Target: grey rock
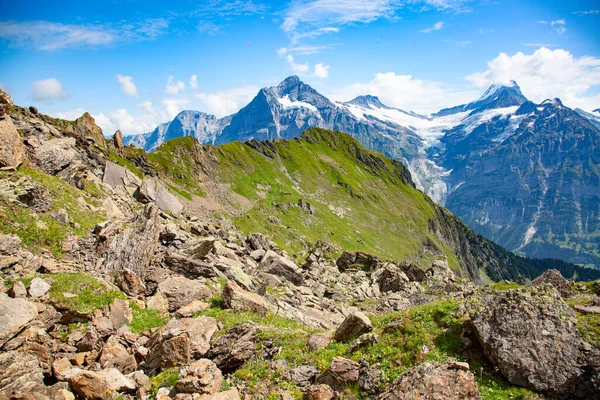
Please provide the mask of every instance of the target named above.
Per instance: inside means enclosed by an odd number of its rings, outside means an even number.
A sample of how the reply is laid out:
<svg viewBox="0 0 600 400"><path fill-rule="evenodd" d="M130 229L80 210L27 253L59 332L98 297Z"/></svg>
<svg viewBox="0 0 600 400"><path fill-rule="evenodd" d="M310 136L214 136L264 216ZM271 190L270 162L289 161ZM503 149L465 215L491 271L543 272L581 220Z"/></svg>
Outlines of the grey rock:
<svg viewBox="0 0 600 400"><path fill-rule="evenodd" d="M5 399L10 399L29 398L33 393L43 396L46 392L46 388L44 384L44 376L37 357L26 352L18 351L0 352L0 398Z"/></svg>
<svg viewBox="0 0 600 400"><path fill-rule="evenodd" d="M38 311L34 304L24 299L17 298L13 299L4 293L0 293L0 347L13 336L18 333L21 329L38 315Z"/></svg>
<svg viewBox="0 0 600 400"><path fill-rule="evenodd" d="M307 387L314 383L319 371L315 366L307 364L303 364L291 370L287 373L287 379L295 383L298 387L303 388Z"/></svg>
<svg viewBox="0 0 600 400"><path fill-rule="evenodd" d="M282 257L271 251L270 251L265 254L260 265L261 270L274 275L282 277L298 286L302 285L304 281L301 269L292 261L284 257Z"/></svg>
<svg viewBox="0 0 600 400"><path fill-rule="evenodd" d="M199 281L187 279L187 278L178 276L169 278L158 284L158 291L168 302L170 311L174 311L196 300L208 300L211 295L211 291L207 288L205 284Z"/></svg>
<svg viewBox="0 0 600 400"><path fill-rule="evenodd" d="M143 183L137 176L127 169L119 165L106 160L106 164L103 177L103 183L115 188L120 186L127 189L127 191L131 194Z"/></svg>
<svg viewBox="0 0 600 400"><path fill-rule="evenodd" d="M268 313L269 309L268 305L264 299L264 298L254 293L249 292L241 288L239 285L232 281L228 281L224 288L223 287L222 298L224 308L236 311L242 311L255 312L264 315Z"/></svg>
<svg viewBox="0 0 600 400"><path fill-rule="evenodd" d="M509 382L541 392L545 392L557 396L569 396L583 399L600 392L600 379L592 378L600 373L600 354L597 349L587 349L577 328L577 320L573 311L562 299L559 292L552 285L543 285L502 292L486 289L480 291L473 295L466 304L474 330L489 360L497 366Z"/></svg>
<svg viewBox="0 0 600 400"><path fill-rule="evenodd" d="M340 382L345 383L357 382L359 379L359 364L345 357L337 356L333 358L330 368L330 372L333 377Z"/></svg>
<svg viewBox="0 0 600 400"><path fill-rule="evenodd" d="M25 286L22 281L16 281L13 285L9 293L10 297L15 298L25 298L27 295L27 290Z"/></svg>
<svg viewBox="0 0 600 400"><path fill-rule="evenodd" d="M213 360L222 371L227 372L237 369L245 362L255 356L256 352L256 343L258 340L257 336L259 331L259 327L252 323L244 323L235 325L224 334L212 339L210 349L207 354L207 357Z"/></svg>
<svg viewBox="0 0 600 400"><path fill-rule="evenodd" d="M220 391L221 385L223 380L221 371L217 367L211 360L205 359L201 359L181 368L179 374L178 380L176 384L176 389L182 393L195 393L212 395Z"/></svg>
<svg viewBox="0 0 600 400"><path fill-rule="evenodd" d="M353 341L351 343L348 348L348 353L351 353L359 349L375 343L379 342L379 335L375 333L367 333L362 335Z"/></svg>
<svg viewBox="0 0 600 400"><path fill-rule="evenodd" d="M534 279L530 284L534 286L538 286L548 284L550 284L556 288L560 293L562 297L566 298L573 294L573 291L570 284L561 274L557 269L551 269L546 271L541 275Z"/></svg>
<svg viewBox="0 0 600 400"><path fill-rule="evenodd" d="M409 281L409 279L403 271L397 266L394 264L390 263L376 270L372 275L372 280L377 283L381 292L396 292L402 290Z"/></svg>
<svg viewBox="0 0 600 400"><path fill-rule="evenodd" d="M368 317L362 313L357 311L349 315L336 330L334 335L334 339L338 341L348 341L353 339L363 334L371 331L373 327Z"/></svg>
<svg viewBox="0 0 600 400"><path fill-rule="evenodd" d="M474 375L471 372L454 368L448 364L453 360L450 360L444 364L433 362L426 362L415 367L405 372L389 387L377 398L380 400L412 400L416 399L425 400L436 400L440 399L449 400L482 400L479 391Z"/></svg>
<svg viewBox="0 0 600 400"><path fill-rule="evenodd" d="M55 139L44 142L41 146L36 149L36 158L41 169L49 174L56 174L66 168L73 163L81 163L81 158L75 147L76 141L74 138L62 138L60 139Z"/></svg>
<svg viewBox="0 0 600 400"><path fill-rule="evenodd" d="M135 196L141 203L154 202L160 210L167 212L177 217L180 215L183 210L183 204L179 201L177 197L170 193L157 179L149 177L145 177Z"/></svg>
<svg viewBox="0 0 600 400"><path fill-rule="evenodd" d="M36 276L31 282L29 286L29 291L28 289L29 295L33 298L39 298L45 295L50 289L51 285L46 282L42 279Z"/></svg>
<svg viewBox="0 0 600 400"><path fill-rule="evenodd" d="M166 267L172 271L183 275L191 279L195 279L200 277L209 278L217 276L218 274L214 267L209 263L192 258L179 253L169 252L165 257L164 262Z"/></svg>
<svg viewBox="0 0 600 400"><path fill-rule="evenodd" d="M131 270L127 268L121 270L116 272L114 279L115 279L115 284L124 292L129 296L136 297L144 294L146 289L146 288L143 282L137 274Z"/></svg>
<svg viewBox="0 0 600 400"><path fill-rule="evenodd" d="M22 140L11 118L8 117L0 119L0 167L13 167L15 168L22 163L24 155L24 148Z"/></svg>

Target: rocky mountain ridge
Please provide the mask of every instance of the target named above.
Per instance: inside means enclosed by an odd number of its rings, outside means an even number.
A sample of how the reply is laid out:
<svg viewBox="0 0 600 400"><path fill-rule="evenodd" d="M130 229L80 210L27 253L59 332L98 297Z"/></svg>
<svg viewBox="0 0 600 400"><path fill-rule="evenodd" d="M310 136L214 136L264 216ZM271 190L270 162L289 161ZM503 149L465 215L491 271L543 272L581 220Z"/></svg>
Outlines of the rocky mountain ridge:
<svg viewBox="0 0 600 400"><path fill-rule="evenodd" d="M477 101L443 110L428 117L386 106L374 96L360 96L346 103L333 103L294 76L286 79L277 86L262 89L252 102L230 118L223 119L214 132L207 136L203 131L196 136L201 143L227 143L232 141L261 140L298 137L306 128L319 127L347 132L368 148L400 161L409 168L417 187L462 218L479 233L520 254L536 257L544 254L591 267L600 265L600 251L595 235L598 219L595 207L600 201L590 190L597 186L599 160L595 147L600 136L599 117L581 110L572 111L555 98L536 105L525 98L516 82L505 85L492 85ZM575 160L570 167L551 161L556 143L549 146L545 136L555 134L554 128L565 132L588 131L585 145L592 147L584 156L577 151L583 143L561 150L561 159ZM541 211L567 213L566 220L582 222L566 224L539 217ZM564 180L559 174L585 167L579 178L585 188L579 188L573 179ZM563 189L546 191L530 188L535 180L535 186L543 186L542 182L554 182ZM139 142L138 138L126 138L126 143L146 144L146 149L156 148L162 141ZM518 148L521 138L538 151L525 153ZM541 162L532 156L545 158L540 165L548 176L543 178L533 166ZM517 165L525 166L517 174L509 169ZM494 174L506 178L497 186ZM550 122L558 116L563 116L559 123ZM469 201L465 204L464 192L469 192ZM183 136L194 132L189 130L178 134ZM523 193L523 198L516 198L514 193ZM491 166L502 167L490 172Z"/></svg>
<svg viewBox="0 0 600 400"><path fill-rule="evenodd" d="M349 135L313 128L296 140L235 143L222 146L203 146L191 138L169 140L152 153L123 145L119 134L106 141L88 113L76 121L57 120L12 104L7 96L2 96L0 164L0 398L216 400L257 399L422 399L567 398L597 398L600 383L599 282L574 283L553 269L528 282L551 264L575 276L594 272L550 260L537 266L488 242L414 188L410 173L402 164L365 149ZM362 213L374 229L403 249L400 253L371 242L359 217ZM504 281L477 288L485 272L505 277L511 270L526 286ZM399 199L401 213L392 215L391 199ZM328 240L314 240L310 233L325 233ZM377 210L382 204L388 215L381 221ZM407 232L403 237L392 235L398 228ZM371 249L380 256L356 249Z"/></svg>

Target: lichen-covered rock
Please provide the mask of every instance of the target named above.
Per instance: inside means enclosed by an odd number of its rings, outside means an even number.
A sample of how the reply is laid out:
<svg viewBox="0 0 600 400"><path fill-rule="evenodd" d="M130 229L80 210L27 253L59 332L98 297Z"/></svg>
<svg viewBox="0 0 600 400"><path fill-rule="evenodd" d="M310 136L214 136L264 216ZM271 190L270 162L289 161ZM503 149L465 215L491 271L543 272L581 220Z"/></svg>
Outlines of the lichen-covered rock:
<svg viewBox="0 0 600 400"><path fill-rule="evenodd" d="M23 399L36 393L42 396L46 391L43 380L44 378L43 371L36 356L25 352L18 351L0 352L0 399Z"/></svg>
<svg viewBox="0 0 600 400"><path fill-rule="evenodd" d="M223 380L221 371L217 367L211 360L205 359L201 359L181 368L176 386L176 389L180 392L184 393L213 394L219 392Z"/></svg>
<svg viewBox="0 0 600 400"><path fill-rule="evenodd" d="M359 364L345 357L337 356L333 358L330 368L330 372L333 377L338 381L344 383L356 382L359 378Z"/></svg>
<svg viewBox="0 0 600 400"><path fill-rule="evenodd" d="M377 398L380 400L412 400L416 399L423 400L480 400L481 398L477 384L474 375L470 372L453 366L452 359L443 364L435 362L427 362L417 366L405 372L383 393Z"/></svg>
<svg viewBox="0 0 600 400"><path fill-rule="evenodd" d="M372 324L367 316L360 312L354 312L347 317L337 329L334 335L334 339L338 341L348 341L353 339L365 333L370 332L373 328Z"/></svg>
<svg viewBox="0 0 600 400"><path fill-rule="evenodd" d="M229 329L225 334L213 339L207 357L212 359L220 369L226 372L236 369L256 354L256 343L258 339L259 328L254 324L249 322L236 325Z"/></svg>
<svg viewBox="0 0 600 400"><path fill-rule="evenodd" d="M536 286L515 290L500 292L489 289L480 290L467 301L467 309L470 314L473 327L486 355L492 363L496 364L502 373L511 383L554 395L584 398L600 391L600 355L597 349L584 342L577 328L577 320L573 311L562 299L559 292L549 284L542 286Z"/></svg>
<svg viewBox="0 0 600 400"><path fill-rule="evenodd" d="M561 274L557 269L551 269L546 271L541 275L534 279L531 283L532 286L538 286L546 284L550 284L556 288L564 298L569 297L572 293L571 285L569 283Z"/></svg>

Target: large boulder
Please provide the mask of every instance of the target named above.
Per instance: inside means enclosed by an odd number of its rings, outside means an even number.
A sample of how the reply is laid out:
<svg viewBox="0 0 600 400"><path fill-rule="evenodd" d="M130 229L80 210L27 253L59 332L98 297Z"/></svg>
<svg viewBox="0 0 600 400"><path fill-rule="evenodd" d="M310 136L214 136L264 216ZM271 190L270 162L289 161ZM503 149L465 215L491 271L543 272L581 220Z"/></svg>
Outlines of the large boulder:
<svg viewBox="0 0 600 400"><path fill-rule="evenodd" d="M217 323L215 319L210 317L203 316L196 318L191 318L173 319L166 325L159 329L155 335L151 338L147 345L149 352L146 362L148 369L158 369L188 363L191 358L200 358L205 356L209 349L211 339L218 329Z"/></svg>
<svg viewBox="0 0 600 400"><path fill-rule="evenodd" d="M267 314L269 310L268 306L263 297L262 297L257 294L249 292L241 288L239 285L232 281L228 281L223 290L222 297L224 308L231 309L235 311L244 311L255 312L263 315Z"/></svg>
<svg viewBox="0 0 600 400"><path fill-rule="evenodd" d="M24 154L24 148L22 140L11 118L7 116L7 118L0 119L0 167L17 167L22 163Z"/></svg>
<svg viewBox="0 0 600 400"><path fill-rule="evenodd" d="M157 208L153 205L147 205L143 211L133 217L124 224L122 220L116 220L98 230L97 254L105 259L103 264L105 272L112 273L128 268L140 277L144 280L148 267L152 261L159 245L159 237L161 226Z"/></svg>
<svg viewBox="0 0 600 400"><path fill-rule="evenodd" d="M196 300L206 300L210 298L211 292L209 288L203 283L199 281L187 279L187 278L178 276L169 278L158 284L158 292L169 302L169 311L174 311Z"/></svg>
<svg viewBox="0 0 600 400"><path fill-rule="evenodd" d="M417 366L405 372L383 393L377 398L380 400L412 400L416 399L423 400L480 400L481 398L477 384L474 376L468 369L468 363L466 366L466 371L464 363L457 363L453 360L449 360L443 364L435 362L427 362Z"/></svg>
<svg viewBox="0 0 600 400"><path fill-rule="evenodd" d="M177 390L182 393L190 393L207 394L211 395L219 392L223 380L222 373L212 361L207 359L201 359L181 368L176 386Z"/></svg>
<svg viewBox="0 0 600 400"><path fill-rule="evenodd" d="M543 274L534 279L531 283L532 286L538 286L546 284L550 284L560 292L561 296L565 298L570 296L572 293L572 289L569 281L565 279L559 271L555 269L549 269L551 270L546 270Z"/></svg>
<svg viewBox="0 0 600 400"><path fill-rule="evenodd" d="M236 369L256 354L256 344L258 340L257 336L259 332L259 328L255 324L247 322L236 325L229 329L225 334L215 338L211 342L211 346L209 351L206 356L212 359L221 370L228 372Z"/></svg>
<svg viewBox="0 0 600 400"><path fill-rule="evenodd" d="M300 268L292 261L279 255L272 251L268 251L265 255L260 265L261 270L267 273L282 277L298 286L302 285L304 281Z"/></svg>
<svg viewBox="0 0 600 400"><path fill-rule="evenodd" d="M56 174L63 170L73 163L76 162L80 162L80 158L79 154L75 148L76 142L75 138L61 138L47 141L36 149L36 158L41 169L48 174Z"/></svg>
<svg viewBox="0 0 600 400"><path fill-rule="evenodd" d="M372 275L372 280L377 283L381 292L397 292L402 290L409 281L409 279L403 271L399 267L392 263L389 263L383 267L376 270Z"/></svg>
<svg viewBox="0 0 600 400"><path fill-rule="evenodd" d="M69 382L74 393L85 399L92 400L108 400L117 397L117 392L130 392L135 391L136 385L134 381L126 377L120 372L112 367L98 372L84 370L80 370L73 374L70 374L67 379Z"/></svg>
<svg viewBox="0 0 600 400"><path fill-rule="evenodd" d="M129 194L133 194L142 183L141 179L127 169L119 165L106 160L106 164L103 177L103 183L108 185L114 188L123 187Z"/></svg>
<svg viewBox="0 0 600 400"><path fill-rule="evenodd" d="M0 348L7 341L20 331L25 325L31 321L39 314L34 304L24 299L18 298L10 298L6 293L0 293Z"/></svg>
<svg viewBox="0 0 600 400"><path fill-rule="evenodd" d="M167 212L178 217L181 213L184 207L175 195L171 194L157 179L150 177L145 177L135 196L141 203L154 202L160 210Z"/></svg>
<svg viewBox="0 0 600 400"><path fill-rule="evenodd" d="M0 399L25 399L35 393L42 395L46 392L46 388L44 384L44 378L43 371L39 362L38 357L28 353L19 351L0 352Z"/></svg>
<svg viewBox="0 0 600 400"><path fill-rule="evenodd" d="M373 327L368 317L362 313L357 311L349 315L342 323L337 329L334 334L334 339L338 341L348 341L356 338L363 334L371 331Z"/></svg>
<svg viewBox="0 0 600 400"><path fill-rule="evenodd" d="M577 320L573 311L562 299L559 292L552 285L545 285L500 292L487 288L476 293L467 301L467 309L470 314L473 327L488 359L498 367L502 373L511 383L556 396L571 396L571 398L584 398L600 392L600 355L598 349L584 342L577 328Z"/></svg>

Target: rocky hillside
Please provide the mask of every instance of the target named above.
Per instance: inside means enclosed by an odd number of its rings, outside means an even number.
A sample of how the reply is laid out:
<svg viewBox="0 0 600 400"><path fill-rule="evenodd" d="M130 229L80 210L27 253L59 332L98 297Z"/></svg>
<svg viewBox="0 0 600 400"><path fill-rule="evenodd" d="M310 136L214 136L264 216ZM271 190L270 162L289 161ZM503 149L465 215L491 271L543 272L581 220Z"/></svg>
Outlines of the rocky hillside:
<svg viewBox="0 0 600 400"><path fill-rule="evenodd" d="M490 276L514 276L524 283L552 264L577 277L595 272L556 262L519 259L472 232L455 217L415 189L406 167L364 148L348 135L316 129L290 141L235 143L223 146L202 146L191 138L169 141L150 154L134 147L123 147L120 133L107 141L88 113L75 121L57 120L14 105L3 92L0 125L0 398L69 399L398 399L597 398L600 391L600 332L598 282L576 283L564 279L557 270L548 271L525 286L505 281L476 287Z"/></svg>

